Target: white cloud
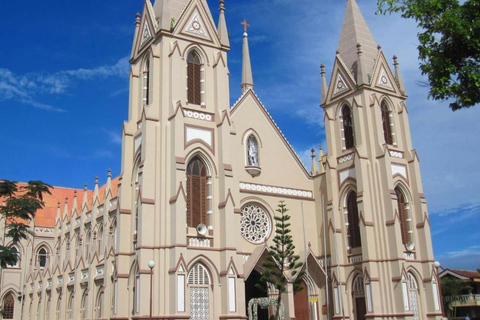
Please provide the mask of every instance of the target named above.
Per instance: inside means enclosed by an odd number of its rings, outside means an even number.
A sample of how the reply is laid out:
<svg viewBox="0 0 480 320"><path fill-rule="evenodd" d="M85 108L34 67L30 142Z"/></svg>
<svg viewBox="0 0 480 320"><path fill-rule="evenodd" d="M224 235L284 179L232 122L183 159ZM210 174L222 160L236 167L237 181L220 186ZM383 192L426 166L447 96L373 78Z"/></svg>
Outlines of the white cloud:
<svg viewBox="0 0 480 320"><path fill-rule="evenodd" d="M123 144L122 143L122 138L120 133L115 131L107 130L109 129L102 128L102 131L107 134L107 135L112 143L119 145Z"/></svg>
<svg viewBox="0 0 480 320"><path fill-rule="evenodd" d="M460 250L452 251L446 253L441 255L437 255L436 258L441 264L443 266L447 268L459 269L470 270L475 270L476 268L480 268L480 246L474 245Z"/></svg>
<svg viewBox="0 0 480 320"><path fill-rule="evenodd" d="M128 57L124 57L111 66L103 66L90 69L83 68L75 70L60 71L52 74L33 73L22 75L18 75L7 69L0 69L0 100L14 100L39 109L56 112L65 112L66 110L62 108L56 107L40 102L37 96L41 94L53 95L64 94L73 83L80 80L103 79L109 77L127 77L129 68Z"/></svg>

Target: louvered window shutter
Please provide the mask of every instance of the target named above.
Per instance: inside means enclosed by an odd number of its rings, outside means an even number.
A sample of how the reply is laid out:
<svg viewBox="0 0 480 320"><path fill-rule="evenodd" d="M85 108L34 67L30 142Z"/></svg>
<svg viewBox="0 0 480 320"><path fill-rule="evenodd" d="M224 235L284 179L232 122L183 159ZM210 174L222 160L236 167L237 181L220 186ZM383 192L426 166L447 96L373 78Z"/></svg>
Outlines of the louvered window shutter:
<svg viewBox="0 0 480 320"><path fill-rule="evenodd" d="M398 189L395 189L397 197L399 217L401 230L402 242L405 245L409 243L408 225L407 216L407 212L406 207L405 198L402 192L397 188Z"/></svg>
<svg viewBox="0 0 480 320"><path fill-rule="evenodd" d="M390 145L393 144L392 130L391 126L390 117L390 112L387 105L383 101L382 104L381 108L382 116L382 120L385 142Z"/></svg>
<svg viewBox="0 0 480 320"><path fill-rule="evenodd" d="M197 227L200 223L207 224L207 198L208 194L206 169L204 164L196 157L189 165L187 169L187 226L192 227Z"/></svg>
<svg viewBox="0 0 480 320"><path fill-rule="evenodd" d="M357 201L357 197L355 192L350 192L348 196L347 201L348 219L349 227L350 243L352 248L360 247L361 245L360 229L359 224L358 208Z"/></svg>

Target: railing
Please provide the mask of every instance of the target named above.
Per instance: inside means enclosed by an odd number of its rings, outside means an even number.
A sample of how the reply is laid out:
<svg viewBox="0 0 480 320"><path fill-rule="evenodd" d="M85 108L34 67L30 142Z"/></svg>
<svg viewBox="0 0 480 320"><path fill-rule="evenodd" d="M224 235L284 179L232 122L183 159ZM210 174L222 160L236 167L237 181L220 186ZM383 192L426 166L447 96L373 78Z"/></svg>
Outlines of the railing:
<svg viewBox="0 0 480 320"><path fill-rule="evenodd" d="M413 252L404 252L404 256L405 260L415 260L415 253Z"/></svg>
<svg viewBox="0 0 480 320"><path fill-rule="evenodd" d="M467 294L465 295L446 296L444 298L445 301L457 301L462 302L479 301L480 303L480 294Z"/></svg>
<svg viewBox="0 0 480 320"><path fill-rule="evenodd" d="M198 238L190 237L188 240L188 245L192 247L209 247L211 246L210 239L206 238Z"/></svg>
<svg viewBox="0 0 480 320"><path fill-rule="evenodd" d="M359 263L363 261L363 257L362 254L355 254L357 255L352 255L348 257L349 261L349 263Z"/></svg>

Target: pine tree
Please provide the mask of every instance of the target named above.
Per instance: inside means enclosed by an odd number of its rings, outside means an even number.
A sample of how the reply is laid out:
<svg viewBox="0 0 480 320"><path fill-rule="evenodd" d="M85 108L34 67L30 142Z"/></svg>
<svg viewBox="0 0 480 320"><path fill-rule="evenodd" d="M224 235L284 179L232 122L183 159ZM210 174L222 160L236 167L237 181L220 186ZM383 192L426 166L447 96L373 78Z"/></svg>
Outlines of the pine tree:
<svg viewBox="0 0 480 320"><path fill-rule="evenodd" d="M287 286L288 282L287 273L290 273L290 277L295 279L293 283L294 294L304 288L300 285L304 272L298 270L303 266L303 262L297 262L300 258L294 251L293 239L291 233L289 221L291 217L286 213L288 210L284 201L280 201L276 210L279 214L274 216L275 222L275 236L273 239L274 244L269 247L268 253L266 259L262 264L266 269L259 281L265 283L267 282L274 286L278 291L277 305L275 319L279 320L280 310L280 305L282 298L282 294L287 292Z"/></svg>

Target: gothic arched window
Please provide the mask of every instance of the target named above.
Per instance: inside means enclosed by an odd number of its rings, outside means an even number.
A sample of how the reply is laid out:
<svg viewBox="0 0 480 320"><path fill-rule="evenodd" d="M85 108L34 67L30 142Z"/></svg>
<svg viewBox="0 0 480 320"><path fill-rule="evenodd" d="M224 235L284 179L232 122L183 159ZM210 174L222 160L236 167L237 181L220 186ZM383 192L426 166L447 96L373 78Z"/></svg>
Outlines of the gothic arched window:
<svg viewBox="0 0 480 320"><path fill-rule="evenodd" d="M395 191L397 198L398 213L400 222L401 233L402 239L402 243L407 246L411 241L409 225L410 220L408 216L408 204L405 195L399 187L395 187Z"/></svg>
<svg viewBox="0 0 480 320"><path fill-rule="evenodd" d="M187 57L187 99L188 103L200 105L202 101L201 100L202 95L201 93L202 87L201 83L202 77L202 65L200 57L198 53L195 50L191 50Z"/></svg>
<svg viewBox="0 0 480 320"><path fill-rule="evenodd" d="M247 142L247 151L246 149L247 155L247 165L252 166L259 166L259 155L258 142L254 134L252 134L248 137Z"/></svg>
<svg viewBox="0 0 480 320"><path fill-rule="evenodd" d="M346 200L348 217L348 236L350 240L350 247L353 248L361 247L361 241L360 230L358 210L357 201L357 195L355 191L350 191L348 195Z"/></svg>
<svg viewBox="0 0 480 320"><path fill-rule="evenodd" d="M67 315L69 320L71 320L73 319L74 309L73 311L74 305L74 294L75 293L71 292L69 298L67 308Z"/></svg>
<svg viewBox="0 0 480 320"><path fill-rule="evenodd" d="M87 319L88 307L88 293L85 291L82 297L81 304L82 319Z"/></svg>
<svg viewBox="0 0 480 320"><path fill-rule="evenodd" d="M410 308L411 311L414 315L413 319L415 320L419 320L420 319L419 315L420 313L419 311L418 286L417 282L414 276L409 271L408 276L408 296Z"/></svg>
<svg viewBox="0 0 480 320"><path fill-rule="evenodd" d="M386 101L384 99L381 104L382 125L383 127L384 136L386 144L391 145L393 144L393 140L392 127L391 118L392 114Z"/></svg>
<svg viewBox="0 0 480 320"><path fill-rule="evenodd" d="M353 121L350 107L346 105L344 105L342 109L342 113L343 127L345 143L345 149L349 149L354 147L354 132Z"/></svg>
<svg viewBox="0 0 480 320"><path fill-rule="evenodd" d="M98 295L96 303L96 318L98 319L102 319L103 309L104 291L102 290Z"/></svg>
<svg viewBox="0 0 480 320"><path fill-rule="evenodd" d="M210 277L208 271L204 265L200 263L196 263L190 271L188 275L188 284L190 295L190 320L202 320L209 319L209 286L211 282Z"/></svg>
<svg viewBox="0 0 480 320"><path fill-rule="evenodd" d="M207 179L208 181L207 172L207 166L201 161L199 157L195 157L190 162L187 168L186 175L187 173L187 227L196 227L200 224L207 224L207 200L208 192Z"/></svg>
<svg viewBox="0 0 480 320"><path fill-rule="evenodd" d="M149 104L150 88L150 61L151 60L147 59L144 64L143 71L143 81L142 86L143 100L143 104L144 106Z"/></svg>
<svg viewBox="0 0 480 320"><path fill-rule="evenodd" d="M38 265L41 269L42 268L46 267L47 264L48 254L47 250L43 247L38 251L37 256Z"/></svg>
<svg viewBox="0 0 480 320"><path fill-rule="evenodd" d="M15 298L13 294L14 293L8 293L10 294L6 295L3 301L3 307L2 309L3 319L12 319L14 318Z"/></svg>

